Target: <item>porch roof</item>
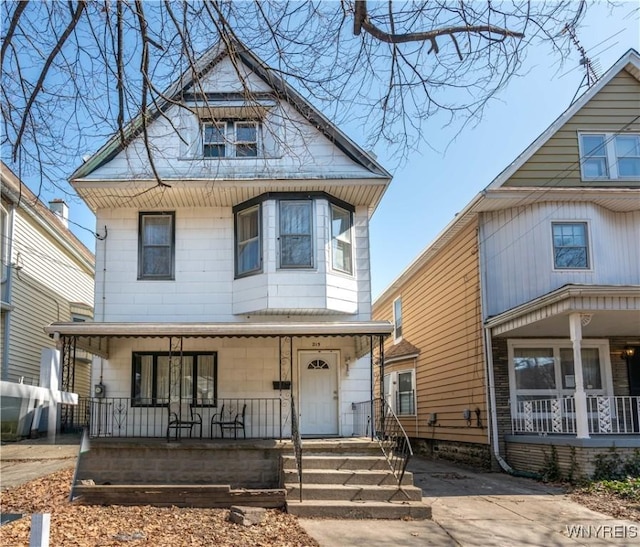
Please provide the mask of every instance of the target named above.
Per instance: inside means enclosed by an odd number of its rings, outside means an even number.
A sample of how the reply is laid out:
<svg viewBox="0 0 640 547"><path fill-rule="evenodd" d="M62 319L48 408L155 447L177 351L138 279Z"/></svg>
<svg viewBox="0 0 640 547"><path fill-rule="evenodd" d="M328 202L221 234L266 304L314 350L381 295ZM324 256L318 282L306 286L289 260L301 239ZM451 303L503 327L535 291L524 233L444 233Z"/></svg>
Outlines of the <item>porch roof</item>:
<svg viewBox="0 0 640 547"><path fill-rule="evenodd" d="M387 321L321 322L303 322L272 321L268 322L207 323L179 322L154 323L150 322L55 322L44 328L45 332L51 336L74 336L78 342L78 346L97 355L108 357L108 346L106 342L109 338L116 337L266 337L293 336L388 336L393 330L393 325Z"/></svg>
<svg viewBox="0 0 640 547"><path fill-rule="evenodd" d="M540 297L487 319L485 326L491 328L493 336L569 336L569 314L578 312L586 315L583 324L583 336L588 337L619 336L637 336L640 328L640 285L588 285L568 284Z"/></svg>

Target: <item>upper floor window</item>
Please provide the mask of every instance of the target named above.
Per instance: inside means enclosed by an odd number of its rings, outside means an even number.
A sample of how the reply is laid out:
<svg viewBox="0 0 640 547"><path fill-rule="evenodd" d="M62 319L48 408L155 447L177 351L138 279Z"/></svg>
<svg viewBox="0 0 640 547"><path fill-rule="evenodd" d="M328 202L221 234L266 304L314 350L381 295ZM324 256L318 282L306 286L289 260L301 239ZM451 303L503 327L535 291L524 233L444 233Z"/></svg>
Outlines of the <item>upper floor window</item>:
<svg viewBox="0 0 640 547"><path fill-rule="evenodd" d="M312 200L280 200L279 205L279 228L280 268L310 268L314 266L313 257L312 226L313 225Z"/></svg>
<svg viewBox="0 0 640 547"><path fill-rule="evenodd" d="M236 241L236 276L240 276L261 271L262 264L261 241L261 225L260 204L236 212L235 219Z"/></svg>
<svg viewBox="0 0 640 547"><path fill-rule="evenodd" d="M563 222L561 223L552 223L552 231L554 258L554 267L557 269L589 269L589 258L587 232L587 224L584 222Z"/></svg>
<svg viewBox="0 0 640 547"><path fill-rule="evenodd" d="M173 279L174 273L174 255L175 239L174 212L155 212L151 213L139 213L139 252L138 279Z"/></svg>
<svg viewBox="0 0 640 547"><path fill-rule="evenodd" d="M352 256L352 216L350 212L335 205L331 205L331 221L332 243L332 269L351 274L353 273Z"/></svg>
<svg viewBox="0 0 640 547"><path fill-rule="evenodd" d="M260 123L251 121L227 121L225 122L207 122L203 124L203 157L208 158L237 157L256 157L260 156L259 147Z"/></svg>
<svg viewBox="0 0 640 547"><path fill-rule="evenodd" d="M397 298L393 304L394 330L394 339L398 340L402 338L402 302L401 298Z"/></svg>
<svg viewBox="0 0 640 547"><path fill-rule="evenodd" d="M611 179L640 178L640 134L586 133L582 133L580 137L580 154L582 179Z"/></svg>

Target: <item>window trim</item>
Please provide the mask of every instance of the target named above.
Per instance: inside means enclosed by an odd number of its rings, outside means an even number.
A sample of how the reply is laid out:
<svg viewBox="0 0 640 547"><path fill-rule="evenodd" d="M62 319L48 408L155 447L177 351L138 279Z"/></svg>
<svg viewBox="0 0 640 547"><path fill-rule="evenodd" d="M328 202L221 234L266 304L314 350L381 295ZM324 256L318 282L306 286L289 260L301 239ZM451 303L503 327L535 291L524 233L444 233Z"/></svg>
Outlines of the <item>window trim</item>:
<svg viewBox="0 0 640 547"><path fill-rule="evenodd" d="M131 358L131 407L154 407L158 408L167 407L169 403L157 402L157 361L159 357L172 355L171 352L163 351L133 351ZM151 398L151 403L141 403L136 401L135 388L135 359L139 356L153 356L153 394ZM198 398L195 396L196 390L193 391L193 395L191 399L191 405L201 407L216 407L218 399L218 364L217 351L184 351L181 356L193 357L193 366L197 369L197 357L202 356L213 356L213 382L214 396L212 402L207 404L198 403Z"/></svg>
<svg viewBox="0 0 640 547"><path fill-rule="evenodd" d="M140 211L138 217L138 274L137 279L140 280L150 281L175 280L175 235L176 231L175 220L175 211ZM143 273L143 260L144 256L143 233L143 218L148 216L171 217L171 239L170 243L171 251L171 270L169 274L152 275Z"/></svg>
<svg viewBox="0 0 640 547"><path fill-rule="evenodd" d="M10 211L2 204L0 204L0 282L4 283L8 280L8 275L11 259L9 256L9 247L10 249L9 240L10 236L9 231L9 225Z"/></svg>
<svg viewBox="0 0 640 547"><path fill-rule="evenodd" d="M618 136L623 137L634 136L640 139L640 133L634 132L625 133L609 131L578 131L578 141L579 159L581 180L586 181L630 181L640 180L640 176L625 176L619 174L618 163L618 158L616 148L616 139ZM585 175L584 168L585 160L592 156L587 156L584 150L582 139L583 136L602 136L604 140L605 164L607 172L607 176L595 177L589 177Z"/></svg>
<svg viewBox="0 0 640 547"><path fill-rule="evenodd" d="M554 220L550 223L551 241L551 255L554 272L586 272L593 271L590 230L589 229L589 222L586 220ZM583 225L585 229L586 251L586 266L582 267L559 267L556 263L556 249L554 235L554 225Z"/></svg>
<svg viewBox="0 0 640 547"><path fill-rule="evenodd" d="M513 409L517 409L518 395L527 396L542 396L548 399L560 398L575 395L575 389L566 389L562 387L560 349L573 349L571 339L555 339L511 339L507 340L508 358L508 366L510 401ZM553 350L554 366L554 374L556 385L556 389L517 389L514 362L514 352L515 348L547 348ZM581 340L581 349L588 349L597 348L599 353L600 370L602 389L585 389L588 395L613 395L613 388L609 343L607 339L589 339Z"/></svg>
<svg viewBox="0 0 640 547"><path fill-rule="evenodd" d="M300 197L294 198L277 199L277 230L278 252L278 269L283 270L314 270L316 265L315 252L316 248L315 237L315 222L316 218L315 203L315 199L298 196ZM281 205L286 202L303 202L308 204L310 212L310 231L308 235L310 242L310 264L292 265L282 265L282 212ZM289 236L307 236L307 234L285 234Z"/></svg>
<svg viewBox="0 0 640 547"><path fill-rule="evenodd" d="M330 216L331 262L330 266L332 270L351 276L354 274L354 262L353 257L354 223L353 212L334 203L328 202ZM334 242L341 240L333 234L334 210L339 210L347 214L349 219L349 227L347 231L349 238L348 244L349 246L349 269L344 269L336 267L335 262Z"/></svg>
<svg viewBox="0 0 640 547"><path fill-rule="evenodd" d="M393 306L392 304L393 312L393 323L394 331L393 329L394 341L396 343L402 340L403 337L402 332L403 327L402 320L403 313L402 312L402 297L400 296L393 300ZM398 319L396 308L396 304L399 304L400 310L399 317ZM398 335L398 329L401 332Z"/></svg>
<svg viewBox="0 0 640 547"><path fill-rule="evenodd" d="M262 239L263 235L262 216L262 205L259 203L235 210L234 208L234 270L236 279L258 274L263 273L263 243ZM239 249L240 243L238 235L239 232L238 225L239 216L252 210L256 208L258 217L257 223L258 227L258 235L257 235L259 259L259 266L254 269L241 272L239 270Z"/></svg>
<svg viewBox="0 0 640 547"><path fill-rule="evenodd" d="M394 413L400 418L415 416L417 415L416 373L415 367L411 367L390 371L385 374L384 384L389 386L389 392L385 392L385 398L391 407ZM412 412L400 412L400 393L411 393L412 395ZM400 383L400 374L410 374L411 378L411 392L401 391L399 390Z"/></svg>

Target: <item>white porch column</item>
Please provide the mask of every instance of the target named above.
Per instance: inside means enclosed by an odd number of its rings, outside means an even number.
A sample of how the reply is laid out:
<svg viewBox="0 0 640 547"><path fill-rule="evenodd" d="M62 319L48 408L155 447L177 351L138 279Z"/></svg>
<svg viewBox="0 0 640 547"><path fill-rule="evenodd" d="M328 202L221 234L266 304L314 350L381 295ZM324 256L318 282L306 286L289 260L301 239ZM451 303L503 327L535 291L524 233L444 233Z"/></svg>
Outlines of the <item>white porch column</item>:
<svg viewBox="0 0 640 547"><path fill-rule="evenodd" d="M578 313L573 313L569 315L570 327L570 333L573 349L573 355L575 382L575 396L576 428L577 438L589 438L586 395L584 388L583 372L581 354L582 326L582 314Z"/></svg>

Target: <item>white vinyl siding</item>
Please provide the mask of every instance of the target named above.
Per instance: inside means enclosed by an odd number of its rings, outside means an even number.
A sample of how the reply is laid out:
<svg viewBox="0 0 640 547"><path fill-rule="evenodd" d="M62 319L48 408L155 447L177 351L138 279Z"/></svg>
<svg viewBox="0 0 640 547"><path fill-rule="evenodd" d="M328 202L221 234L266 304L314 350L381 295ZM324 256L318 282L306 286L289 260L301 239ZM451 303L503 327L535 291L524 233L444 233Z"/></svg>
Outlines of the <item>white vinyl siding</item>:
<svg viewBox="0 0 640 547"><path fill-rule="evenodd" d="M567 284L640 285L640 247L637 243L640 239L640 211L617 213L594 204L583 202L568 203L547 202L482 214L483 220L480 236L484 274L486 282L485 317L495 315L553 291ZM555 269L551 226L553 222L566 223L588 223L588 235L589 269Z"/></svg>

